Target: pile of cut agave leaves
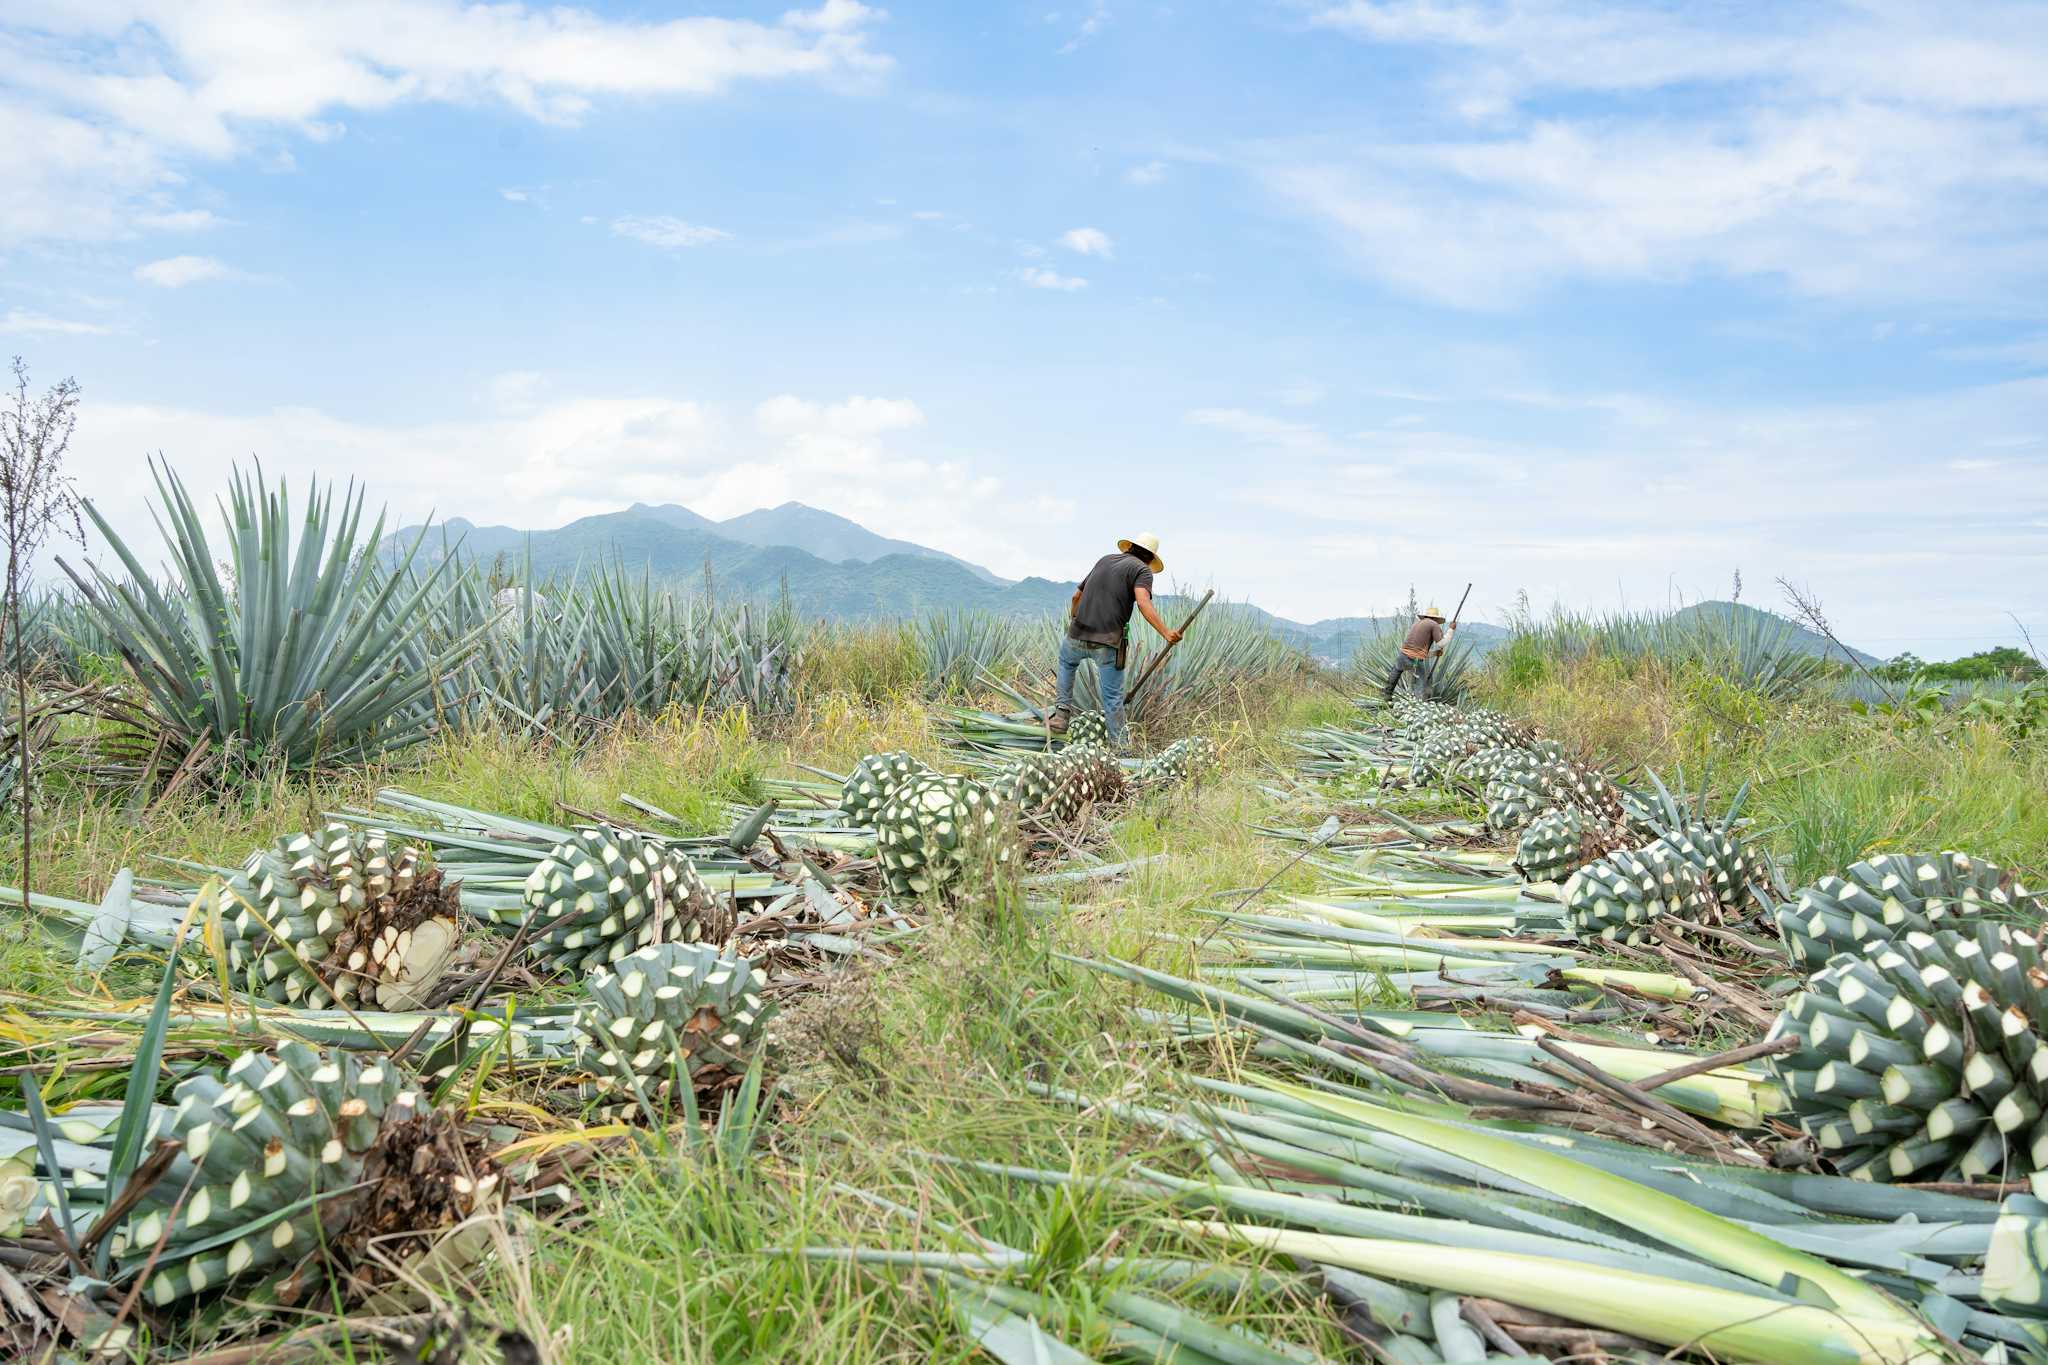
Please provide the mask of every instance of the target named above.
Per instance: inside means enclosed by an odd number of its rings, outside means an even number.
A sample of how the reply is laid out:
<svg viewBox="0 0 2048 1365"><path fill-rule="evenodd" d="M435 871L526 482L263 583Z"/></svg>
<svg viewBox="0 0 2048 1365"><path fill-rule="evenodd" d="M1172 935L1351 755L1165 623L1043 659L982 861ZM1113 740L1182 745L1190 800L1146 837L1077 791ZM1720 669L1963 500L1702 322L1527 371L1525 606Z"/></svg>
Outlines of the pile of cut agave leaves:
<svg viewBox="0 0 2048 1365"><path fill-rule="evenodd" d="M1127 961L1076 961L1143 989L1132 1022L1179 1062L1112 1093L1040 1087L1048 1099L1143 1138L1185 1145L1181 1174L1138 1163L1112 1175L921 1155L1003 1181L1119 1200L1182 1238L1176 1257L1098 1255L1062 1270L1088 1287L1047 1292L1047 1250L1003 1247L972 1229L922 1222L945 1249L805 1248L805 1255L923 1277L990 1354L1007 1362L1156 1359L1274 1364L1333 1357L1395 1362L1673 1358L1808 1363L2048 1360L2048 1177L1972 1182L1886 1183L1836 1174L1800 1123L1774 1063L1795 1049L1781 1029L1746 1042L1688 1037L1687 1018L1730 1022L1693 977L1643 969L1645 954L1593 954L1568 939L1560 886L1521 882L1480 823L1422 815L1442 800L1409 800L1400 727L1378 725L1366 719L1302 735L1299 772L1265 789L1304 817L1300 827L1261 830L1319 881L1314 891L1232 898L1201 937L1161 948L1179 973ZM1321 1299L1335 1330L1315 1347L1255 1328L1259 1304ZM1767 993L1798 1001L1799 971L1781 961Z"/></svg>

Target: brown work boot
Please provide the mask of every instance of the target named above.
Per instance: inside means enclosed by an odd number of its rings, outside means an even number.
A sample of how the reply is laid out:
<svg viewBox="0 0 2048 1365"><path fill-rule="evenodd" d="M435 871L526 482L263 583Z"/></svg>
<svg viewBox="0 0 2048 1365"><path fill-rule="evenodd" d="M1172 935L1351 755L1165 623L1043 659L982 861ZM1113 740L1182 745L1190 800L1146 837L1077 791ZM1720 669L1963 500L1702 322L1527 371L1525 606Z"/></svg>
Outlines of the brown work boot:
<svg viewBox="0 0 2048 1365"><path fill-rule="evenodd" d="M1070 717L1067 711L1056 709L1047 720L1046 724L1049 731L1055 735L1064 735L1068 731L1070 723Z"/></svg>

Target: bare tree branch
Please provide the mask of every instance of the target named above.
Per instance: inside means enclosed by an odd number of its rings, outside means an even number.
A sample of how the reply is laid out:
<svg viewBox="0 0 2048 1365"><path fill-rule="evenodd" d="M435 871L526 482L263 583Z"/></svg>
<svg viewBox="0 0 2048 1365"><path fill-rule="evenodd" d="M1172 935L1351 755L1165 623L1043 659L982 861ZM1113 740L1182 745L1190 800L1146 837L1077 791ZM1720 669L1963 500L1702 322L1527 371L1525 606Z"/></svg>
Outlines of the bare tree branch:
<svg viewBox="0 0 2048 1365"><path fill-rule="evenodd" d="M0 507L8 553L3 617L0 621L11 643L18 767L17 779L21 824L21 887L25 896L31 889L33 744L29 712L28 676L32 663L24 643L24 595L32 577L33 561L53 530L83 543L84 535L78 500L62 466L76 425L80 388L73 378L60 381L39 398L31 398L28 366L18 355L11 365L15 381L11 404L0 410Z"/></svg>
<svg viewBox="0 0 2048 1365"><path fill-rule="evenodd" d="M1818 599L1796 587L1786 578L1780 577L1775 581L1809 626L1823 636L1897 707L1899 699L1884 682L1875 676L1850 649L1837 638L1822 612Z"/></svg>

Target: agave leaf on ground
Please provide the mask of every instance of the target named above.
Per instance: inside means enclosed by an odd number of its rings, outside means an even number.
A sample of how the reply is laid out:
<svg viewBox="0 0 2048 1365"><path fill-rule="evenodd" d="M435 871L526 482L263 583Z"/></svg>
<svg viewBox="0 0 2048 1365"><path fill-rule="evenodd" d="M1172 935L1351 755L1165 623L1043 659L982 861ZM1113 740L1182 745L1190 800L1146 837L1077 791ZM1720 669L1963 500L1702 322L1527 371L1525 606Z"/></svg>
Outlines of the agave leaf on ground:
<svg viewBox="0 0 2048 1365"><path fill-rule="evenodd" d="M1690 1345L1735 1358L1781 1365L1842 1365L1847 1361L1872 1365L1932 1365L1947 1358L1928 1327L1900 1311L1873 1317L1611 1268L1592 1275L1582 1266L1543 1257L1373 1239L1343 1237L1209 1221L1187 1221L1178 1225L1195 1236L1238 1241L1270 1251L1454 1293L1492 1296L1673 1346Z"/></svg>
<svg viewBox="0 0 2048 1365"><path fill-rule="evenodd" d="M417 579L381 570L373 552L382 534L383 515L362 532L364 493L352 485L337 507L331 486L310 496L294 547L288 494L237 470L224 516L229 580L223 583L214 548L182 483L171 470L151 464L158 491L157 521L175 561L175 585L167 591L152 583L135 554L88 499L83 509L128 574L124 581L90 565L91 583L66 567L132 673L175 756L189 754L205 737L253 757L269 757L294 768L368 760L425 739L438 726L433 687L476 647L475 634L448 642L432 659L407 658L404 647L437 589L441 567ZM402 563L408 565L420 542L416 537Z"/></svg>

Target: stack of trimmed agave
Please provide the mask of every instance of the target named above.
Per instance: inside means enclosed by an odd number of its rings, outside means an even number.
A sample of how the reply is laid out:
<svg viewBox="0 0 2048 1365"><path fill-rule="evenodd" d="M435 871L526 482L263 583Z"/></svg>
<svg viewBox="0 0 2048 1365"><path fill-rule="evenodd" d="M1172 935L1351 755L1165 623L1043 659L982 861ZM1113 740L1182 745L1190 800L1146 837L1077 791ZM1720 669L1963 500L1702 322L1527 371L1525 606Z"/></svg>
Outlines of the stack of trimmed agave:
<svg viewBox="0 0 2048 1365"><path fill-rule="evenodd" d="M1486 784L1487 824L1502 833L1518 830L1544 811L1570 806L1600 821L1618 822L1620 815L1619 797L1614 784L1595 768L1560 754L1541 758L1532 754L1528 761L1507 760L1494 773Z"/></svg>
<svg viewBox="0 0 2048 1365"><path fill-rule="evenodd" d="M1565 883L1563 895L1568 916L1578 936L1631 944L1651 941L1650 923L1668 916L1682 923L1702 923L1715 915L1717 908L1703 869L1669 846L1655 842L1637 851L1621 850L1578 868Z"/></svg>
<svg viewBox="0 0 2048 1365"><path fill-rule="evenodd" d="M1738 837L1738 817L1748 786L1739 791L1725 814L1717 819L1706 815L1703 800L1687 806L1652 773L1656 802L1638 806L1654 818L1655 839L1633 852L1624 848L1634 826L1617 800L1596 826L1581 826L1587 845L1608 844L1611 850L1573 871L1563 890L1567 912L1580 936L1633 943L1650 940L1650 922L1669 915L1687 923L1744 914L1756 905L1754 887L1765 868ZM1545 843L1530 851L1532 861L1554 872L1564 859L1564 849ZM1554 834L1560 821L1549 821L1545 833Z"/></svg>
<svg viewBox="0 0 2048 1365"><path fill-rule="evenodd" d="M309 1009L363 1006L391 1010L420 1008L450 964L463 921L457 893L413 846L393 842L382 830L359 831L331 822L316 831L290 834L251 855L240 869L210 884L200 899L200 911L217 925L230 968L241 975L245 989L258 997Z"/></svg>
<svg viewBox="0 0 2048 1365"><path fill-rule="evenodd" d="M969 778L926 773L902 784L880 809L875 820L879 860L888 889L894 895L922 897L942 894L964 871L972 849L983 840L992 841L996 861L1007 861L1011 853L1010 840L996 836L996 801L987 788Z"/></svg>
<svg viewBox="0 0 2048 1365"><path fill-rule="evenodd" d="M1852 865L1843 876L1827 876L1800 891L1793 902L1774 906L1775 925L1795 965L1808 972L1818 970L1838 953L1862 953L1868 944L1894 939L1910 932L1931 934L1943 929L1969 930L1978 917L2008 920L2019 917L2030 897L2011 872L1994 863L1953 851L1934 854L1884 854Z"/></svg>
<svg viewBox="0 0 2048 1365"><path fill-rule="evenodd" d="M714 893L683 854L648 836L608 825L584 829L554 847L529 875L525 887L536 959L565 973L619 959L644 947L669 942L726 942L737 920L732 898Z"/></svg>
<svg viewBox="0 0 2048 1365"><path fill-rule="evenodd" d="M1198 779L1221 764L1220 750L1213 740L1205 736L1191 736L1176 741L1142 764L1136 774L1136 781L1147 784L1178 784Z"/></svg>
<svg viewBox="0 0 2048 1365"><path fill-rule="evenodd" d="M1795 1036L1800 1047L1771 1061L1802 1126L1840 1170L1871 1180L1969 1180L1992 1176L2014 1181L2048 1167L2048 1047L2040 1024L2048 1010L2048 966L2038 936L1980 918L1956 928L1867 941L1862 955L1839 953L1789 1000L1769 1036Z"/></svg>
<svg viewBox="0 0 2048 1365"><path fill-rule="evenodd" d="M865 755L855 765L843 782L840 806L850 823L860 826L873 826L882 807L898 788L913 778L931 774L933 769L904 750Z"/></svg>
<svg viewBox="0 0 2048 1365"><path fill-rule="evenodd" d="M378 1148L407 1143L435 1118L396 1067L379 1059L287 1041L272 1052L243 1053L219 1076L206 1072L179 1082L174 1105L155 1112L148 1137L176 1140L183 1150L110 1242L116 1264L125 1271L151 1267L141 1287L149 1302L161 1307L257 1271L276 1271L332 1250L333 1199L360 1186ZM435 1211L432 1223L456 1222L488 1203L500 1177L483 1161L467 1172L407 1169L394 1173L409 1183L407 1207Z"/></svg>
<svg viewBox="0 0 2048 1365"><path fill-rule="evenodd" d="M613 964L595 968L585 980L586 999L572 1018L577 1038L572 1061L588 1076L577 1093L609 1119L631 1120L643 1114L643 1104L659 1117L673 1109L685 1084L695 1096L709 1094L737 1083L766 1039L766 1026L777 1010L762 997L766 983L746 960L725 956L702 944L668 944L640 949Z"/></svg>
<svg viewBox="0 0 2048 1365"><path fill-rule="evenodd" d="M1531 882L1559 882L1589 863L1626 849L1630 841L1626 832L1573 806L1563 806L1540 813L1524 828L1518 841L1513 865Z"/></svg>

